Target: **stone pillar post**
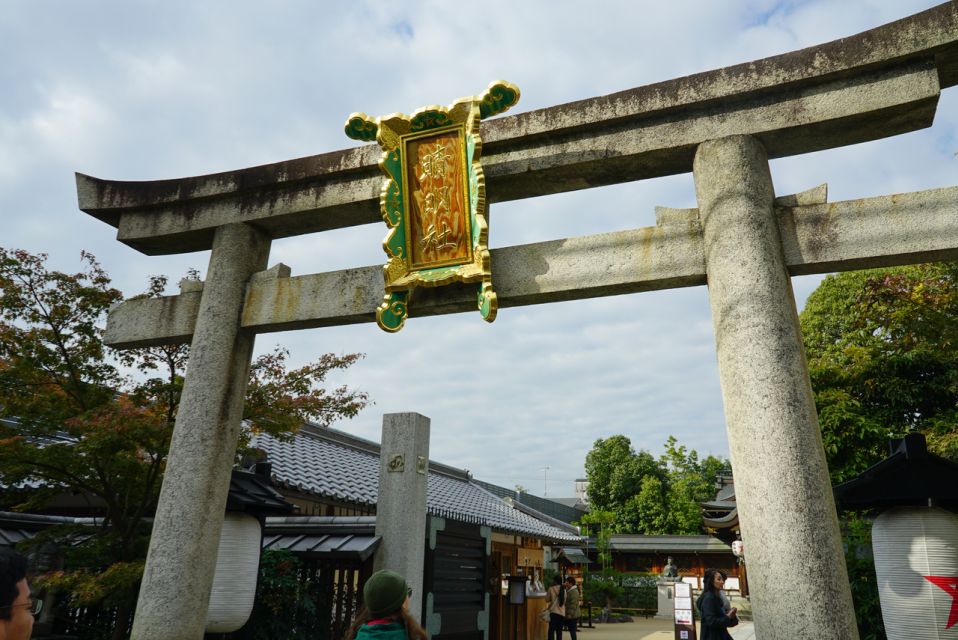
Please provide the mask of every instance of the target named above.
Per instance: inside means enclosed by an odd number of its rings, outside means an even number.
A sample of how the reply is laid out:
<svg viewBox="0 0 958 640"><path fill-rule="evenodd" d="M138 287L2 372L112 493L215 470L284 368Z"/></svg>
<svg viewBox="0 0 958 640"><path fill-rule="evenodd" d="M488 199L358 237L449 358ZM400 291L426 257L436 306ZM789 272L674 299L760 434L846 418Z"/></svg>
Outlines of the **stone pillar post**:
<svg viewBox="0 0 958 640"><path fill-rule="evenodd" d="M426 530L426 497L429 453L430 419L417 413L384 414L383 421L380 472L375 535L382 537L382 543L375 557L374 566L376 570L387 569L402 574L413 591L409 611L417 621L421 621Z"/></svg>
<svg viewBox="0 0 958 640"><path fill-rule="evenodd" d="M198 640L203 637L231 473L239 432L255 335L239 330L247 280L253 273L265 269L270 247L269 238L251 226L235 223L219 227L215 233L209 265L195 327L186 377L175 425L132 630L133 640Z"/></svg>
<svg viewBox="0 0 958 640"><path fill-rule="evenodd" d="M709 295L742 535L745 542L756 635L763 640L814 638L818 640L856 640L858 636L833 498L807 368L789 274L786 269L773 202L774 193L766 153L760 142L750 136L734 136L702 143L696 153L693 170L705 245Z"/></svg>

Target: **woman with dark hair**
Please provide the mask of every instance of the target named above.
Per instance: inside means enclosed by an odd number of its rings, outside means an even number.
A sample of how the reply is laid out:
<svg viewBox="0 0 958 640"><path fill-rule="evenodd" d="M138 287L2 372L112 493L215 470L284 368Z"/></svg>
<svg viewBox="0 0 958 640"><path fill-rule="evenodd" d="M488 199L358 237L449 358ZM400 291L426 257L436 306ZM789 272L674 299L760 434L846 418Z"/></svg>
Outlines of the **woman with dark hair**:
<svg viewBox="0 0 958 640"><path fill-rule="evenodd" d="M364 602L351 626L347 632L344 640L427 640L428 636L425 631L408 612L412 591L402 576L392 571L383 570L375 573L369 578L363 588Z"/></svg>
<svg viewBox="0 0 958 640"><path fill-rule="evenodd" d="M558 574L553 579L553 584L547 591L547 608L550 613L547 640L561 640L562 630L565 625L565 590L562 583L562 579Z"/></svg>
<svg viewBox="0 0 958 640"><path fill-rule="evenodd" d="M696 603L701 615L701 633L700 640L733 640L727 629L738 624L737 609L726 605L723 590L727 575L721 570L710 568L705 571L703 582L703 590Z"/></svg>

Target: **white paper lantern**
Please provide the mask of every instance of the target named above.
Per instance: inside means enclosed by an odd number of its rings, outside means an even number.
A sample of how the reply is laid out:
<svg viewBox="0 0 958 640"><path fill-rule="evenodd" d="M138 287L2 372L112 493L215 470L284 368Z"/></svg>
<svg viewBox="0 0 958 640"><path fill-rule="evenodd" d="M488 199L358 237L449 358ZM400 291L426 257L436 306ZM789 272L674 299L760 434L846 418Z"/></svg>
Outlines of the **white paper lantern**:
<svg viewBox="0 0 958 640"><path fill-rule="evenodd" d="M872 531L872 542L884 625L889 640L942 639L958 639L958 516L939 508L929 507L898 507L885 512L876 518Z"/></svg>
<svg viewBox="0 0 958 640"><path fill-rule="evenodd" d="M241 513L227 513L224 521L220 540L215 574L210 599L206 627L207 633L228 633L238 630L249 618L254 603L262 540L261 525L255 517Z"/></svg>

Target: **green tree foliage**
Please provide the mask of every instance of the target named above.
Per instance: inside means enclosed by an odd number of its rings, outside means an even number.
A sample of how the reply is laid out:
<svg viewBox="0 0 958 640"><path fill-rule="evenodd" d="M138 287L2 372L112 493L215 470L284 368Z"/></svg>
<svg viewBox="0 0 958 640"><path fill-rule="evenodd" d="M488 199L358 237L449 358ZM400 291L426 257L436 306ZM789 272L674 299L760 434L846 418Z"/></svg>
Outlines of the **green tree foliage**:
<svg viewBox="0 0 958 640"><path fill-rule="evenodd" d="M593 508L580 519L578 524L582 526L587 536L594 537L599 561L603 570L611 569L612 565L612 559L610 541L613 525L615 521L615 514L609 511L605 511L597 508Z"/></svg>
<svg viewBox="0 0 958 640"><path fill-rule="evenodd" d="M0 423L0 508L18 510L52 508L64 496L79 496L100 519L96 528L53 527L36 538L34 543L59 542L67 552L65 570L47 575L46 584L68 590L77 603L103 602L121 607L121 617L135 598L149 533L144 521L155 509L188 358L188 346L169 346L113 354L102 344L101 329L107 310L123 298L110 284L110 279L91 255L82 254L83 270L70 275L46 268L46 256L0 248L0 412L9 419ZM307 420L327 425L335 419L353 416L369 402L366 394L342 387L329 391L320 387L329 372L351 366L362 355L326 356L293 371L287 367L288 351L278 348L253 362L244 414L253 430L288 436ZM161 296L166 278L153 278L145 297ZM139 372L137 379L124 375L120 365Z"/></svg>
<svg viewBox="0 0 958 640"><path fill-rule="evenodd" d="M702 516L700 502L714 499L715 495L716 477L721 473L728 470L728 463L713 456L709 456L700 462L696 450L689 450L683 445L679 445L675 437L670 436L666 443L662 460L668 470L669 485L666 497L672 529L676 533L692 534L702 532Z"/></svg>
<svg viewBox="0 0 958 640"><path fill-rule="evenodd" d="M857 619L860 640L885 640L886 636L882 617L878 586L871 543L871 521L855 513L844 514L841 525L846 564Z"/></svg>
<svg viewBox="0 0 958 640"><path fill-rule="evenodd" d="M670 530L672 523L667 505L668 499L668 492L665 484L659 476L650 474L642 478L639 492L627 500L620 510L620 526L627 526L629 530L625 532L647 535L660 534Z"/></svg>
<svg viewBox="0 0 958 640"><path fill-rule="evenodd" d="M261 560L254 607L250 619L235 636L242 640L270 640L278 638L293 640L323 638L328 633L333 602L325 602L330 594L324 593L315 570L311 571L292 553L287 550L264 550ZM326 605L317 607L317 601Z"/></svg>
<svg viewBox="0 0 958 640"><path fill-rule="evenodd" d="M619 574L614 570L611 549L611 536L616 518L616 514L610 511L593 508L586 514L577 523L582 526L584 534L594 538L601 569L598 573L586 571L583 584L583 599L603 607L609 607L622 594L622 590L614 578Z"/></svg>
<svg viewBox="0 0 958 640"><path fill-rule="evenodd" d="M930 451L958 461L958 274L958 263L941 263L843 273L827 277L809 298L801 315L803 336L831 479L836 483L850 479L888 455L888 439L914 429L926 435ZM870 523L859 514L841 514L846 561L861 639L884 639L874 567L870 546Z"/></svg>
<svg viewBox="0 0 958 640"><path fill-rule="evenodd" d="M828 276L809 298L801 315L804 343L830 471L834 482L846 481L887 455L888 438L914 429L926 434L931 451L952 459L958 458L958 263L939 263L906 267L851 272Z"/></svg>
<svg viewBox="0 0 958 640"><path fill-rule="evenodd" d="M728 466L728 462L711 456L700 462L697 452L679 444L671 435L665 445L665 453L657 460L647 451L636 452L626 436L616 435L608 438L597 440L586 458L585 467L589 482L588 493L592 508L612 513L610 528L617 532L648 534L701 534L702 521L699 503L714 498L716 475Z"/></svg>

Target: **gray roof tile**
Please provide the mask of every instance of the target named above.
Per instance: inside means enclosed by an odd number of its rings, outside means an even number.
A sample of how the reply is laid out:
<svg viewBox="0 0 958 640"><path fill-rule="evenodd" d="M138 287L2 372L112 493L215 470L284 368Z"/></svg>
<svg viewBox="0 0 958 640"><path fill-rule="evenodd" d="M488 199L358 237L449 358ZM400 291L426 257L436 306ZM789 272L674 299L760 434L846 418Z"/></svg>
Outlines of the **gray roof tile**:
<svg viewBox="0 0 958 640"><path fill-rule="evenodd" d="M304 429L290 441L283 441L264 434L255 436L253 445L267 453L275 482L307 493L355 504L376 505L378 489L379 467L378 445L335 430ZM580 542L581 538L574 531L558 527L515 509L499 498L470 480L465 473L431 462L427 488L427 511L432 514L457 520L484 524L496 530L541 538L550 541Z"/></svg>

